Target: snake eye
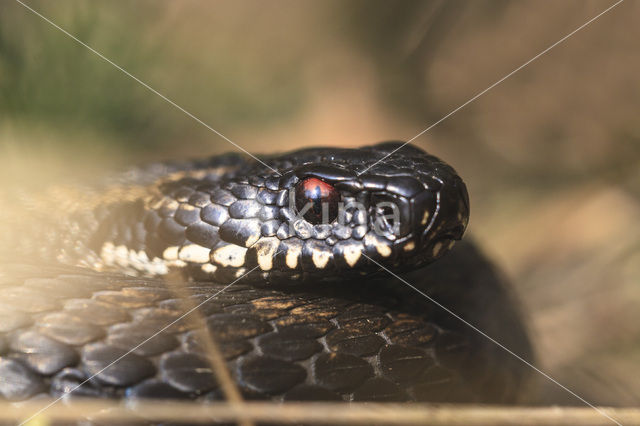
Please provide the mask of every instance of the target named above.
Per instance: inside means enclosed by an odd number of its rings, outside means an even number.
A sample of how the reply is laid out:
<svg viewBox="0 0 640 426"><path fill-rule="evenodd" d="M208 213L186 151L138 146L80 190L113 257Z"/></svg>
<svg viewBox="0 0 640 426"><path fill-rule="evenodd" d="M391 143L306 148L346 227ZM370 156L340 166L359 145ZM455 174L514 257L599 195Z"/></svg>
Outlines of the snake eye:
<svg viewBox="0 0 640 426"><path fill-rule="evenodd" d="M313 224L326 223L331 223L337 217L338 211L338 204L340 197L338 190L329 184L319 179L311 177L301 181L296 185L295 194L296 208L298 212L304 219Z"/></svg>

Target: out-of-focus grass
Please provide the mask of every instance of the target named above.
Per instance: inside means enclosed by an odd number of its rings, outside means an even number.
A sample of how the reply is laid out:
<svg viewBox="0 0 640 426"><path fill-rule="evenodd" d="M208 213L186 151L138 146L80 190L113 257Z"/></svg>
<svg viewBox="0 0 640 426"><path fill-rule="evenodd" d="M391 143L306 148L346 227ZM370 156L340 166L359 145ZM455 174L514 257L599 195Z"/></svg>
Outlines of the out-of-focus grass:
<svg viewBox="0 0 640 426"><path fill-rule="evenodd" d="M264 40L264 46L251 45L259 40L235 39L236 34L223 27L214 33L202 32L208 27L224 24L217 13L217 7L189 2L177 5L166 2L89 2L64 0L59 2L32 1L27 3L62 27L168 97L222 131L236 127L255 128L294 114L302 102L304 93L300 85L300 67L295 65L299 59L284 50L267 50L269 40ZM145 152L162 149L191 138L201 139L214 137L182 113L17 3L6 1L0 4L0 113L4 122L20 123L28 127L39 124L62 133L80 131L97 133L97 141L108 139L110 144L120 144L122 149ZM226 27L249 32L259 17L248 20L243 11L227 5L225 10L236 14L238 20Z"/></svg>

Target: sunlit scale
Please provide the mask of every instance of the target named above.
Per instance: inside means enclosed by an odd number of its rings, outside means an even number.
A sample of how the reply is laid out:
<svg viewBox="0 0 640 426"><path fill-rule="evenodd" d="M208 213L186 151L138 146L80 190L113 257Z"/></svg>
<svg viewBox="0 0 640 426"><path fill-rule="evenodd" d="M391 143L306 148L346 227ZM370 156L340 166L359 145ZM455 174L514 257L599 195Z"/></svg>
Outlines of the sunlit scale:
<svg viewBox="0 0 640 426"><path fill-rule="evenodd" d="M313 224L326 223L330 223L334 221L338 214L338 203L340 200L340 194L333 186L319 179L311 177L303 180L298 183L295 188L296 206L299 213L309 222Z"/></svg>

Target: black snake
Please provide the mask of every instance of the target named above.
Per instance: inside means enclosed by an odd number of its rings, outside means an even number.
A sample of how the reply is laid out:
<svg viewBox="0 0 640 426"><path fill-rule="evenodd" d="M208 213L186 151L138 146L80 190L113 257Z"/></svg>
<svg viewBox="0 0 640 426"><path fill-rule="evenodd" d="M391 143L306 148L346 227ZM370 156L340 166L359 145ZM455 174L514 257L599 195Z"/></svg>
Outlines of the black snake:
<svg viewBox="0 0 640 426"><path fill-rule="evenodd" d="M249 399L383 401L515 402L526 387L527 370L515 359L390 274L387 268L527 359L532 353L518 310L500 276L472 243L465 241L453 247L468 225L469 203L464 183L449 165L409 145L387 157L400 143L391 142L358 149L315 148L253 159L230 154L197 161L157 164L132 170L95 185L45 191L39 198L14 193L2 209L2 262L0 266L0 397L14 401L49 396L79 395L99 397L225 399L207 353L208 342L215 341L242 396Z"/></svg>

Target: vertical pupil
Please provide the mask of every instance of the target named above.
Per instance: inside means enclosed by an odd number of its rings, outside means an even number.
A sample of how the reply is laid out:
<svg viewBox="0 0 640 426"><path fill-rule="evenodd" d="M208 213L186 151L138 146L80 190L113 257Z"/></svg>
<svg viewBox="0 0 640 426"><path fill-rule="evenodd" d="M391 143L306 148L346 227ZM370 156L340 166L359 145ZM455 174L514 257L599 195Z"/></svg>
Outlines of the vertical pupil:
<svg viewBox="0 0 640 426"><path fill-rule="evenodd" d="M337 217L338 209L339 193L333 186L317 178L306 178L298 183L295 188L296 206L298 213L302 215L307 221L313 224L326 223L330 223Z"/></svg>

